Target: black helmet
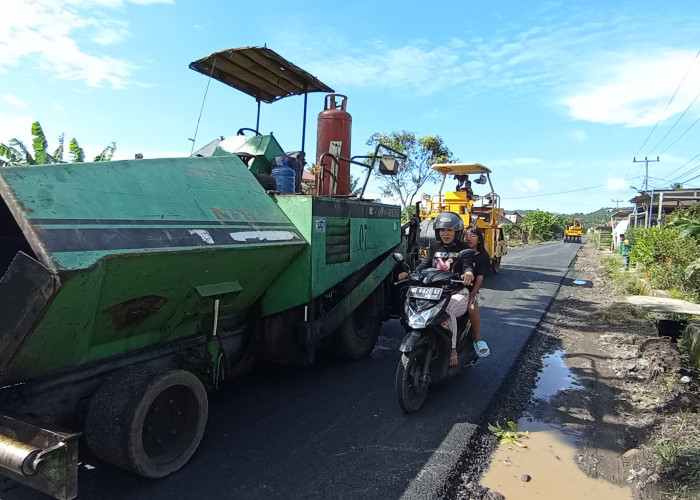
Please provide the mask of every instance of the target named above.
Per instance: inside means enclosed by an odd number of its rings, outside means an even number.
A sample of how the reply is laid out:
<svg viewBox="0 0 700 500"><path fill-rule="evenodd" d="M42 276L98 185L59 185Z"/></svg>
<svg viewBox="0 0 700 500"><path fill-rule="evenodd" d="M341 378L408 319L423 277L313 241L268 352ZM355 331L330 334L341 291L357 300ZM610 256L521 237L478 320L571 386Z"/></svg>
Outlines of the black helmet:
<svg viewBox="0 0 700 500"><path fill-rule="evenodd" d="M461 241L464 224L460 216L453 212L441 212L435 219L434 224L435 236L438 241L440 241L439 229L455 229L455 241Z"/></svg>

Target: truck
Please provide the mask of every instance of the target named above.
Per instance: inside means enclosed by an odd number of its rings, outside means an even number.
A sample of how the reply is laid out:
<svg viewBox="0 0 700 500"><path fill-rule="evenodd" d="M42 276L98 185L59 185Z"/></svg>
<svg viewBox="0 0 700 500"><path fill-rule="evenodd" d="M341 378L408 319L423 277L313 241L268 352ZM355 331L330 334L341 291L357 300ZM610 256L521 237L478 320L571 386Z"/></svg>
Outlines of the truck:
<svg viewBox="0 0 700 500"><path fill-rule="evenodd" d="M572 224L566 227L564 231L564 242L581 242L582 232L582 224L580 218L573 218Z"/></svg>
<svg viewBox="0 0 700 500"><path fill-rule="evenodd" d="M491 260L491 271L496 274L499 270L502 256L507 253L507 244L504 237L503 229L499 222L502 212L500 208L500 197L496 194L490 176L491 170L479 163L440 163L431 167L442 174L442 180L437 194L433 196L423 195L421 201L416 205L419 221L418 241L416 247L419 253L417 258L422 258L435 238L434 219L442 212L449 211L459 214L463 221L465 226L474 225L480 228L484 233L485 245ZM469 192L458 183L458 188L453 191L446 191L443 195L443 189L448 175L452 175L457 179L468 180L468 176L472 175L475 184L482 185L488 184L489 191L481 195L475 195Z"/></svg>
<svg viewBox="0 0 700 500"><path fill-rule="evenodd" d="M259 104L256 128L241 128L235 136L215 140L188 157L0 168L0 473L61 500L78 496L78 450L85 444L98 459L148 478L163 478L184 466L199 446L208 416L208 395L223 383L252 369L258 360L283 364L310 364L321 347L348 361L367 357L378 340L394 268L393 253L402 249L401 208L353 197L347 191L349 176L350 119L344 97L267 47L239 47L212 54L190 64L190 68L254 97ZM329 93L319 119L315 192L303 195L297 184L281 193L275 175L277 166L286 166L285 175L303 160L307 97L312 91ZM259 133L260 105L295 95L305 96L301 151L286 154L273 135ZM378 162L381 172L391 175L398 159L380 146L366 163L368 177Z"/></svg>

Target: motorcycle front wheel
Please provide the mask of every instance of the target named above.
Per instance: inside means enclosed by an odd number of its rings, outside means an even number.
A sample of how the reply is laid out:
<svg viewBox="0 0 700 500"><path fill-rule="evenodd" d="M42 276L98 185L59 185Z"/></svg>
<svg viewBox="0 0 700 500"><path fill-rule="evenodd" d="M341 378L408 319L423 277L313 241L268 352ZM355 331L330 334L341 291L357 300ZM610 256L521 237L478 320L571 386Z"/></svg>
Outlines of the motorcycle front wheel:
<svg viewBox="0 0 700 500"><path fill-rule="evenodd" d="M396 389L399 403L404 412L409 413L416 411L422 406L427 396L429 382L429 378L428 374L424 374L426 363L426 358L429 354L429 350L425 347L419 347L410 352L402 354L398 367L396 375Z"/></svg>

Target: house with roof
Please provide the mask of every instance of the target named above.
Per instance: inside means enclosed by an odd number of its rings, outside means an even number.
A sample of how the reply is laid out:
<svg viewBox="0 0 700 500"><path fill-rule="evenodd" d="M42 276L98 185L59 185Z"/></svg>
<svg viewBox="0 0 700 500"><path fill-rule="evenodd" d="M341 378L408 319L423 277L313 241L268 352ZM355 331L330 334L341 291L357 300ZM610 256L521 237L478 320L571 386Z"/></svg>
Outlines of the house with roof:
<svg viewBox="0 0 700 500"><path fill-rule="evenodd" d="M677 189L640 191L636 196L629 200L634 206L633 212L629 214L629 226L634 227L650 227L655 225L662 226L665 217L676 209L689 207L700 201L700 189L691 188L693 189Z"/></svg>

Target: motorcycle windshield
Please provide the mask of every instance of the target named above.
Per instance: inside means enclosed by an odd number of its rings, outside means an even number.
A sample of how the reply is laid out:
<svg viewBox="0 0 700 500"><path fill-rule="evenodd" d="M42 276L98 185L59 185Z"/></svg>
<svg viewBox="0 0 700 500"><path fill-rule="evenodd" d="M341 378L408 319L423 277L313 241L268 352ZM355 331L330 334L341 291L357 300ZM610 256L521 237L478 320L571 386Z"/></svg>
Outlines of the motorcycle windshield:
<svg viewBox="0 0 700 500"><path fill-rule="evenodd" d="M444 281L448 281L454 277L454 274L447 270L430 269L423 272L421 283L427 284Z"/></svg>

